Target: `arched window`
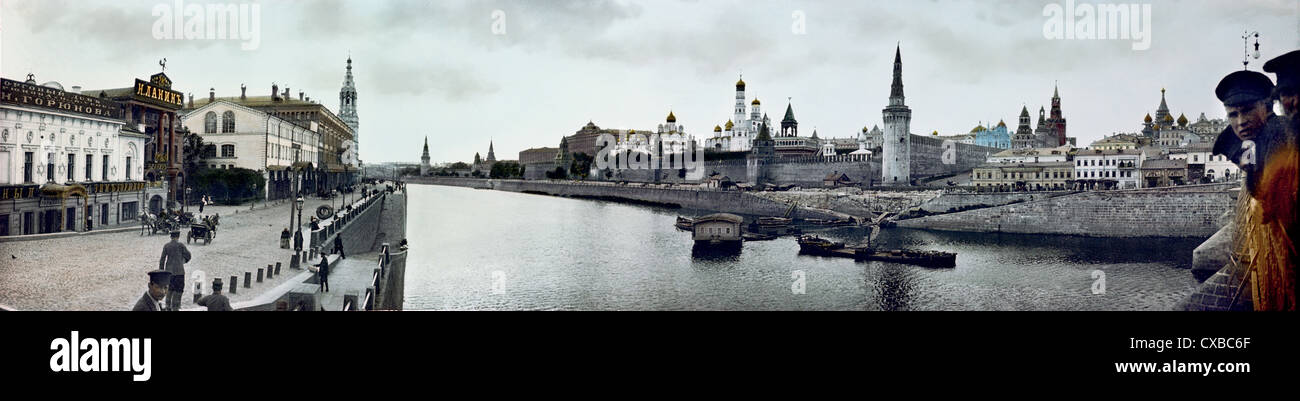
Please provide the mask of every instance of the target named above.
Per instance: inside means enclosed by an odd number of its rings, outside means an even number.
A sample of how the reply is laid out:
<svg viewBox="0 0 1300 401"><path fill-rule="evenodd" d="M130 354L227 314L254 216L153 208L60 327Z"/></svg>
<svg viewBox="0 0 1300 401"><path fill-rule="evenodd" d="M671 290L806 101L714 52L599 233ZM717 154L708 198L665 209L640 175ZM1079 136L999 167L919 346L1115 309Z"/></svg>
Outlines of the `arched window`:
<svg viewBox="0 0 1300 401"><path fill-rule="evenodd" d="M222 133L235 133L235 128L234 113L231 111L227 111L223 113L222 120Z"/></svg>
<svg viewBox="0 0 1300 401"><path fill-rule="evenodd" d="M205 126L204 133L216 133L217 127L217 117L215 112L209 111L205 116Z"/></svg>
<svg viewBox="0 0 1300 401"><path fill-rule="evenodd" d="M226 158L235 158L235 146L232 144L226 144L221 146L221 157Z"/></svg>

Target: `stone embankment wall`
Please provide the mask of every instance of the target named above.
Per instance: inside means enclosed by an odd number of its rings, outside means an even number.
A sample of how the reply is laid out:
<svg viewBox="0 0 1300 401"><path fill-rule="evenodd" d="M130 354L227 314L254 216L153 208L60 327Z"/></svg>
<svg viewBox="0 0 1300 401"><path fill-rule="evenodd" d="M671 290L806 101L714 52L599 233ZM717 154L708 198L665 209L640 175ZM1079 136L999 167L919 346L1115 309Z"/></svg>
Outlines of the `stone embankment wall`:
<svg viewBox="0 0 1300 401"><path fill-rule="evenodd" d="M1025 233L1030 234L1061 234L1106 237L1193 237L1208 238L1219 229L1218 219L1233 206L1231 191L1223 184L1114 191L1099 191L1083 192L1007 205L897 221L901 227L956 231Z"/></svg>
<svg viewBox="0 0 1300 401"><path fill-rule="evenodd" d="M584 183L553 181L493 180L437 177L407 177L407 183L459 186L486 189L544 194L557 196L595 198L672 205L686 208L758 216L783 216L789 208L788 204L733 190L719 190L643 187L639 184L621 185L610 183ZM795 210L791 217L829 219L844 218L849 216L831 211L800 207Z"/></svg>

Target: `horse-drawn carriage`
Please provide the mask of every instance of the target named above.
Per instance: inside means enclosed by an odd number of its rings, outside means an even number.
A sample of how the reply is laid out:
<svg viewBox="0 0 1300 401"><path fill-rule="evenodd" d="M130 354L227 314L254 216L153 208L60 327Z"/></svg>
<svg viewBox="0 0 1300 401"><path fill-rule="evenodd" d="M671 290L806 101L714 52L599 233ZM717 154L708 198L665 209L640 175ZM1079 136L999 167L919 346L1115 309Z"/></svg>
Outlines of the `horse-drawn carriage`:
<svg viewBox="0 0 1300 401"><path fill-rule="evenodd" d="M202 240L204 245L208 245L214 239L219 223L219 215L211 217L204 217L201 222L197 222L190 224L190 230L187 236L187 244L192 240Z"/></svg>

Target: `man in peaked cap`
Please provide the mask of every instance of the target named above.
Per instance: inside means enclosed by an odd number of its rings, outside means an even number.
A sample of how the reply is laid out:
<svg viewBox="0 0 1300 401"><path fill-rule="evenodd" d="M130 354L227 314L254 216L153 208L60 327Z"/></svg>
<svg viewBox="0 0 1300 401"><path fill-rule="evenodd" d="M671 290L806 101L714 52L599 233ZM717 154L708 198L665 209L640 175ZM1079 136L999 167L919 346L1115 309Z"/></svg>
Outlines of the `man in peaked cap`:
<svg viewBox="0 0 1300 401"><path fill-rule="evenodd" d="M1272 110L1273 83L1263 73L1243 70L1230 73L1220 81L1215 91L1217 97L1224 104L1229 125L1218 137L1213 148L1214 154L1222 154L1237 164L1246 175L1246 190L1254 195L1261 164L1274 147L1276 141L1285 135L1285 123Z"/></svg>
<svg viewBox="0 0 1300 401"><path fill-rule="evenodd" d="M184 279L185 271L184 264L191 260L191 254L183 243L179 243L180 231L171 231L170 236L171 240L163 248L159 263L159 269L168 271L171 275L171 282L167 300L168 310L179 310L185 285Z"/></svg>
<svg viewBox="0 0 1300 401"><path fill-rule="evenodd" d="M163 270L157 270L148 272L149 277L148 288L146 292L137 302L131 311L162 311L162 306L160 302L167 294L170 283L171 273Z"/></svg>
<svg viewBox="0 0 1300 401"><path fill-rule="evenodd" d="M1263 65L1264 71L1276 74L1277 82L1274 94L1281 104L1285 114L1293 119L1300 107L1300 50L1295 50L1272 59Z"/></svg>
<svg viewBox="0 0 1300 401"><path fill-rule="evenodd" d="M212 293L203 297L197 301L198 306L206 306L208 311L231 311L233 310L227 297L222 294L223 283L221 278L215 278L211 284Z"/></svg>

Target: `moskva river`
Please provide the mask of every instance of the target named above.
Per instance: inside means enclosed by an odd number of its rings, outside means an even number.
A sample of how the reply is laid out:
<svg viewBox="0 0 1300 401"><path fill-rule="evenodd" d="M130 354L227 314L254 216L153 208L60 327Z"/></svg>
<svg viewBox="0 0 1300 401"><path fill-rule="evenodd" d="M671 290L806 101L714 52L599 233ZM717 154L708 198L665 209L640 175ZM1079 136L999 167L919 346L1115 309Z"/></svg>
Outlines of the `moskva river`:
<svg viewBox="0 0 1300 401"><path fill-rule="evenodd" d="M411 249L406 272L406 310L444 310L1169 310L1189 295L1197 284L1189 270L1192 250L1202 241L1193 239L1105 239L1065 236L960 233L888 228L877 238L888 246L958 252L957 267L945 269L800 255L793 236L770 241L746 242L738 255L694 254L690 233L674 229L675 216L705 214L697 211L444 186L409 185L408 230ZM866 229L840 228L815 233L839 241L861 241Z"/></svg>

